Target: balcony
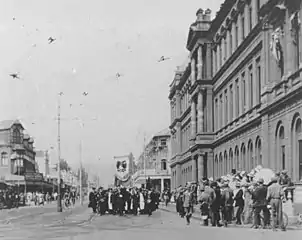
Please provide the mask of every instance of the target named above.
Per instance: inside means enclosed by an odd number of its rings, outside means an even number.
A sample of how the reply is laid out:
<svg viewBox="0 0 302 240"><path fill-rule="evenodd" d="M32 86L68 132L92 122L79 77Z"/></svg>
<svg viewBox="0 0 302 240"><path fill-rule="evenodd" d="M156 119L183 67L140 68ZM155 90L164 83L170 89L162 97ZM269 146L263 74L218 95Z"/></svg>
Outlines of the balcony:
<svg viewBox="0 0 302 240"><path fill-rule="evenodd" d="M131 177L134 179L136 179L140 177L145 177L146 175L147 179L149 177L155 177L170 176L170 169L164 170L151 169L147 169L145 170L139 170Z"/></svg>

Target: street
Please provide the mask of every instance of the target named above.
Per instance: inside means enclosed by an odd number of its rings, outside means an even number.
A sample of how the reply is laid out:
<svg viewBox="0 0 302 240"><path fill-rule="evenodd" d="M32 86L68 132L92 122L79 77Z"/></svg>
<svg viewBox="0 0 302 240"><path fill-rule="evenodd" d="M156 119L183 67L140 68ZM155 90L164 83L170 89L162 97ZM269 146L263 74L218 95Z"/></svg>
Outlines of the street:
<svg viewBox="0 0 302 240"><path fill-rule="evenodd" d="M145 215L137 216L128 216L122 217L109 215L101 216L91 214L91 210L85 206L81 207L77 207L67 213L62 213L50 212L50 208L44 208L44 212L36 209L34 213L27 212L6 223L1 223L0 228L0 237L7 239L67 239L80 240L89 238L90 240L97 239L138 239L144 238L144 240L155 239L172 239L176 240L199 236L214 239L224 239L245 238L246 240L261 239L280 239L286 237L292 238L293 237L297 239L301 232L297 230L282 232L273 232L269 230L256 230L245 228L222 228L202 227L197 220L192 220L191 225L187 226L184 219L179 218L176 214L159 210L150 217Z"/></svg>

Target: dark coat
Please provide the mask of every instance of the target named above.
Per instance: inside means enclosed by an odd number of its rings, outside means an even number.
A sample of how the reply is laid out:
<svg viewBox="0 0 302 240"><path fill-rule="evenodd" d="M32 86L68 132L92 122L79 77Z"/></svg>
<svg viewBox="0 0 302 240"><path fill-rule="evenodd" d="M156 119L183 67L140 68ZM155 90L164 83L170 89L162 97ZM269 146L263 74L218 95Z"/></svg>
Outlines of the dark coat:
<svg viewBox="0 0 302 240"><path fill-rule="evenodd" d="M234 197L235 205L235 207L242 207L244 206L243 191L241 188L236 194Z"/></svg>
<svg viewBox="0 0 302 240"><path fill-rule="evenodd" d="M252 198L254 202L254 207L258 207L265 206L267 205L266 195L267 197L267 188L264 186L258 186L252 193Z"/></svg>
<svg viewBox="0 0 302 240"><path fill-rule="evenodd" d="M97 197L95 193L94 192L90 192L89 195L89 206L92 208L96 208L97 204Z"/></svg>

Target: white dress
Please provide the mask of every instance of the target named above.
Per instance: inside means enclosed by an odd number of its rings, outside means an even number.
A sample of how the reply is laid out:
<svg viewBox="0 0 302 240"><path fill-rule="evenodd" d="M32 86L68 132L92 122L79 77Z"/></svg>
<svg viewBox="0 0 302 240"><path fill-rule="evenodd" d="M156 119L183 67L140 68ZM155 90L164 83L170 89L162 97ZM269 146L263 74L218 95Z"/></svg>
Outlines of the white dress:
<svg viewBox="0 0 302 240"><path fill-rule="evenodd" d="M140 200L139 204L141 205L139 205L141 210L143 210L145 208L145 204L144 197L142 193L140 193L139 196L139 202Z"/></svg>
<svg viewBox="0 0 302 240"><path fill-rule="evenodd" d="M108 209L111 210L113 209L111 201L111 195L113 194L109 193L108 196Z"/></svg>

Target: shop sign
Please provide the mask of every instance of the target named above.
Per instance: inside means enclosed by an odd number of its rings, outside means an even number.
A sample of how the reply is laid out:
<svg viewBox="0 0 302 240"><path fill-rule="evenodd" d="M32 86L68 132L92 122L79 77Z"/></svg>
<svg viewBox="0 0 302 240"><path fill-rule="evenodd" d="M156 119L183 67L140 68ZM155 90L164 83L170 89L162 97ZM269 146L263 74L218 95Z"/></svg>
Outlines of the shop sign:
<svg viewBox="0 0 302 240"><path fill-rule="evenodd" d="M43 181L43 174L41 173L37 173L31 172L33 173L29 172L31 173L25 173L25 180L28 181Z"/></svg>

